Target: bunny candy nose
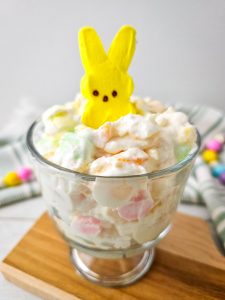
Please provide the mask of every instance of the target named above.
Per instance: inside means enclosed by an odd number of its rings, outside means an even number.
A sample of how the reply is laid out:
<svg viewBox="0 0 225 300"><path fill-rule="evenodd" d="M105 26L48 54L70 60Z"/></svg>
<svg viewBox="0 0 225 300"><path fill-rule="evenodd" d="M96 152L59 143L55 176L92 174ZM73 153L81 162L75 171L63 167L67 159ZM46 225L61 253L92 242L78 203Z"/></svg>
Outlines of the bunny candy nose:
<svg viewBox="0 0 225 300"><path fill-rule="evenodd" d="M105 95L103 98L103 101L106 102L108 101L108 96Z"/></svg>

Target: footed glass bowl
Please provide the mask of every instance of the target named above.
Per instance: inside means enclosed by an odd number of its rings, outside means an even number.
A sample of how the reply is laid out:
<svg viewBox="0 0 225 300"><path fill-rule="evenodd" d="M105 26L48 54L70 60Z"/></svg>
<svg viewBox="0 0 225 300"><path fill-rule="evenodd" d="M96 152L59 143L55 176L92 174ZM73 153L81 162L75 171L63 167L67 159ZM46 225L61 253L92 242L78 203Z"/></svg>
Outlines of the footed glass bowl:
<svg viewBox="0 0 225 300"><path fill-rule="evenodd" d="M49 214L69 246L72 263L83 276L92 281L107 286L122 286L135 282L145 274L151 266L154 258L154 248L169 231L171 222L182 194L191 169L200 147L200 138L198 132L196 146L182 161L168 168L155 172L133 176L118 176L114 177L94 176L76 172L57 165L47 160L39 154L35 146L43 131L43 124L35 121L29 129L27 135L27 144L33 163L37 177L41 185L44 198L47 205Z"/></svg>

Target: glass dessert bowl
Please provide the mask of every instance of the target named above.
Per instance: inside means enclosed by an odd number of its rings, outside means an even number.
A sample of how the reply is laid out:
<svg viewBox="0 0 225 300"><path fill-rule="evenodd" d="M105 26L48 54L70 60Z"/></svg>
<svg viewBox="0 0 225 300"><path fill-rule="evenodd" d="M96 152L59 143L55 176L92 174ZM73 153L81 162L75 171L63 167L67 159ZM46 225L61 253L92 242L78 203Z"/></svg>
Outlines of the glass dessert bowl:
<svg viewBox="0 0 225 300"><path fill-rule="evenodd" d="M97 33L92 27L84 27L79 31L78 38L81 59L84 69L84 74L80 83L80 93L73 102L52 106L43 113L41 120L34 123L30 128L27 135L27 143L50 215L70 247L72 261L78 271L89 280L108 286L121 286L134 282L143 276L151 266L154 258L154 247L169 231L171 220L182 194L184 187L200 145L199 135L182 112L177 112L171 107L166 107L157 100L132 96L134 83L128 71L136 46L136 30L132 27L126 24L118 32L112 42L107 54Z"/></svg>
<svg viewBox="0 0 225 300"><path fill-rule="evenodd" d="M151 267L154 257L154 248L169 231L172 219L182 195L188 177L200 147L200 137L198 133L196 143L189 153L180 161L166 168L144 174L124 176L102 176L88 174L71 170L44 158L37 149L36 145L43 133L44 125L41 120L32 124L27 134L27 144L37 177L41 185L44 198L47 204L49 214L69 246L72 262L80 273L89 280L107 286L120 286L132 283L142 277Z"/></svg>

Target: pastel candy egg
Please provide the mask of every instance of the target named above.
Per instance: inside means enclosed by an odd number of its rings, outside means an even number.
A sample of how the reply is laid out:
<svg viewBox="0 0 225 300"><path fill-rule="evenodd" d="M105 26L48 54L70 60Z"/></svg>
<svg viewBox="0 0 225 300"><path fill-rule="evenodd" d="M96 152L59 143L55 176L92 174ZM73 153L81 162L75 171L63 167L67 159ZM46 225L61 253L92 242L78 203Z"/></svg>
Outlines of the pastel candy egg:
<svg viewBox="0 0 225 300"><path fill-rule="evenodd" d="M98 219L94 217L90 216L79 216L74 218L71 224L71 226L74 230L80 234L82 234L92 236L96 236L101 233L102 227L102 222Z"/></svg>
<svg viewBox="0 0 225 300"><path fill-rule="evenodd" d="M3 177L3 182L5 185L6 186L10 187L15 186L21 184L21 180L19 176L18 176L16 172L9 172L9 174L8 172L4 178Z"/></svg>
<svg viewBox="0 0 225 300"><path fill-rule="evenodd" d="M32 178L32 174L33 176L32 170L29 168L25 167L20 169L19 169L17 173L20 178L23 182L30 181Z"/></svg>
<svg viewBox="0 0 225 300"><path fill-rule="evenodd" d="M223 173L225 173L225 165L219 164L218 164L212 167L212 173L214 177L218 177Z"/></svg>
<svg viewBox="0 0 225 300"><path fill-rule="evenodd" d="M220 183L221 182L224 186L225 184L225 172L223 173L219 176Z"/></svg>
<svg viewBox="0 0 225 300"><path fill-rule="evenodd" d="M214 161L218 159L218 156L216 152L212 150L204 150L202 153L202 158L205 160L203 161L210 163L208 162Z"/></svg>
<svg viewBox="0 0 225 300"><path fill-rule="evenodd" d="M212 150L218 152L220 152L221 151L223 147L223 143L222 143L218 140L215 139L208 141L205 146L208 150Z"/></svg>

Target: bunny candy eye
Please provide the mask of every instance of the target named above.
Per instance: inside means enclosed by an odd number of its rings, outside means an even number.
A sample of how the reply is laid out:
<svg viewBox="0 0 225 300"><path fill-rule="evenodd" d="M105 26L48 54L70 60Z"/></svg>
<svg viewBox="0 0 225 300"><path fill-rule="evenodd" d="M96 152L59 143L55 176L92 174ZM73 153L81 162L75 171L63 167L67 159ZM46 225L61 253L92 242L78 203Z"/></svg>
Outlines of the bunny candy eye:
<svg viewBox="0 0 225 300"><path fill-rule="evenodd" d="M98 90L94 90L93 93L94 96L98 96L99 94Z"/></svg>
<svg viewBox="0 0 225 300"><path fill-rule="evenodd" d="M115 90L112 91L112 96L115 97L117 96L117 91Z"/></svg>

